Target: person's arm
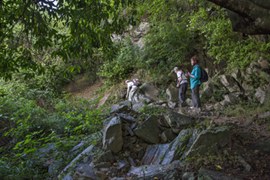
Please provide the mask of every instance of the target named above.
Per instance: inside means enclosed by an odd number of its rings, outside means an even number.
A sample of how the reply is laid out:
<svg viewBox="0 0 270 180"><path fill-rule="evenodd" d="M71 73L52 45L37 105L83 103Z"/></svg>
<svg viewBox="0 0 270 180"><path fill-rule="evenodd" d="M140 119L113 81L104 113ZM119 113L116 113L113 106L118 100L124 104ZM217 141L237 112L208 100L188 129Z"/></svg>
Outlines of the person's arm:
<svg viewBox="0 0 270 180"><path fill-rule="evenodd" d="M131 88L131 86L127 85L127 90L126 97L127 99Z"/></svg>
<svg viewBox="0 0 270 180"><path fill-rule="evenodd" d="M198 67L193 71L191 72L194 74L192 74L188 72L188 76L192 78L197 79L199 80L201 77L201 71L199 67Z"/></svg>
<svg viewBox="0 0 270 180"><path fill-rule="evenodd" d="M182 73L181 72L177 72L177 85L175 86L179 87L182 80Z"/></svg>
<svg viewBox="0 0 270 180"><path fill-rule="evenodd" d="M201 70L198 66L195 70L194 75L193 73L193 78L197 80L199 80L201 77Z"/></svg>

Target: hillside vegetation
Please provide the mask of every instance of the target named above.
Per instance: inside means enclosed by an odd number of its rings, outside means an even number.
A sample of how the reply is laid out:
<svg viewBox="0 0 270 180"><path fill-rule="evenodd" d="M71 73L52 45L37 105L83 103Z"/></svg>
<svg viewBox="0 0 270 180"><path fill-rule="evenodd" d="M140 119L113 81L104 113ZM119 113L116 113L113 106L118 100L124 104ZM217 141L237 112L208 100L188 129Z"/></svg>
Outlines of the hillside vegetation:
<svg viewBox="0 0 270 180"><path fill-rule="evenodd" d="M2 0L0 4L0 126L0 178L7 179L56 179L61 172L78 154L91 144L99 145L100 133L104 124L111 116L109 110L113 104L124 100L125 92L124 80L135 77L150 83L160 90L158 95L161 105L166 97L166 88L175 83L175 77L170 73L173 67L183 65L185 71L191 71L190 58L194 55L198 55L201 65L207 69L210 77L209 84L204 85L203 103L211 109L210 114L202 114L203 118L208 119L199 128L207 126L214 121L218 124L223 124L223 119L215 118L220 116L224 117L237 118L235 125L248 117L256 118L269 110L269 80L270 39L269 35L249 35L233 31L233 27L227 10L205 0L159 0L103 1L95 0L72 1L54 0L50 1L40 0L14 1ZM229 104L222 104L223 96L235 95L228 87L236 88L240 87L237 92L245 88L244 97L238 94L241 100L230 100ZM159 116L164 111L147 107L134 116L140 120L145 119L147 115ZM263 122L256 122L249 126L263 128L262 132L267 134L270 130L269 117L263 117ZM232 75L237 81L227 87L222 82L219 75ZM254 95L256 91L263 92L264 97L263 102ZM196 170L196 163L200 164L204 159L198 158L198 162L193 161ZM86 93L85 98L79 98L80 93ZM211 90L211 94L206 90L209 86ZM223 105L220 109L213 106ZM209 163L217 163L215 159ZM92 92L87 95L89 88Z"/></svg>

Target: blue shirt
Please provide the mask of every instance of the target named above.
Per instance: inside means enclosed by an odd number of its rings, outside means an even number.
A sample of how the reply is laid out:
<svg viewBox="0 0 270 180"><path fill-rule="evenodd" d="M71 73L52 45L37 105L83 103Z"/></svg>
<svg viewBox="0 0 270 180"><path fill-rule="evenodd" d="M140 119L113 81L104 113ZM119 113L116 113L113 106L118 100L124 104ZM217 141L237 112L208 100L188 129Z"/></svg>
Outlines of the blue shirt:
<svg viewBox="0 0 270 180"><path fill-rule="evenodd" d="M201 84L200 77L201 79L201 70L198 64L197 64L193 66L193 71L192 69L191 75L195 76L193 77L195 78L191 77L190 78L190 85L191 89L193 89L197 86Z"/></svg>

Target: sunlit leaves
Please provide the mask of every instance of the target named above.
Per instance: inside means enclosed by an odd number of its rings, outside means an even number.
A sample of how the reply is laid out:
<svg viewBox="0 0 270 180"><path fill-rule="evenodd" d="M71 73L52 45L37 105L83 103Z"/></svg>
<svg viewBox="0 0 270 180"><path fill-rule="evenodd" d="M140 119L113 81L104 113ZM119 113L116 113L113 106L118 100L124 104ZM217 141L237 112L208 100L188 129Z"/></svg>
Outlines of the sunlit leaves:
<svg viewBox="0 0 270 180"><path fill-rule="evenodd" d="M1 77L10 78L13 72L19 71L23 68L27 68L36 71L35 62L38 67L40 62L36 57L32 57L32 63L25 63L26 61L30 62L29 56L20 56L18 59L15 55L24 53L26 49L30 49L31 52L37 54L48 48L55 59L56 55L64 60L68 60L72 58L81 59L89 59L93 54L93 48L100 48L109 53L111 44L111 34L117 31L121 31L126 25L126 17L122 15L125 5L132 3L132 1L124 1L116 0L112 1L106 0L94 0L74 1L69 0L65 1L61 0L25 0L27 1L16 0L12 1L4 0L0 6L0 46L4 48L0 48L0 61ZM10 44L10 42L17 42L15 43ZM12 57L8 56L12 53ZM26 57L26 60L22 59Z"/></svg>

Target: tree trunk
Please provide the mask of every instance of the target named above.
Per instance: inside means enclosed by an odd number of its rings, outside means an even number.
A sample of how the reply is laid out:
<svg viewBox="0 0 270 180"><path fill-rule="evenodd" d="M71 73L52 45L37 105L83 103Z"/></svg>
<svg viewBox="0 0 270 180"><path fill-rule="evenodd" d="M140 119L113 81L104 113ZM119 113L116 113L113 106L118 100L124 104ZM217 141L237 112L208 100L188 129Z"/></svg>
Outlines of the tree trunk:
<svg viewBox="0 0 270 180"><path fill-rule="evenodd" d="M229 14L230 18L232 22L234 31L236 31L248 34L270 34L270 0L207 0L214 3L231 11Z"/></svg>

